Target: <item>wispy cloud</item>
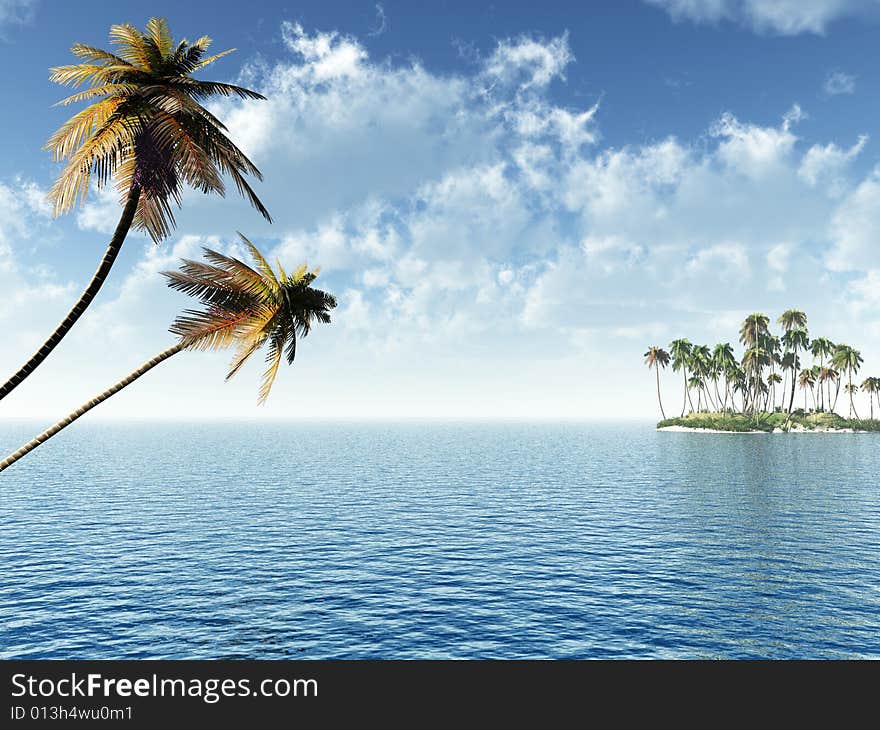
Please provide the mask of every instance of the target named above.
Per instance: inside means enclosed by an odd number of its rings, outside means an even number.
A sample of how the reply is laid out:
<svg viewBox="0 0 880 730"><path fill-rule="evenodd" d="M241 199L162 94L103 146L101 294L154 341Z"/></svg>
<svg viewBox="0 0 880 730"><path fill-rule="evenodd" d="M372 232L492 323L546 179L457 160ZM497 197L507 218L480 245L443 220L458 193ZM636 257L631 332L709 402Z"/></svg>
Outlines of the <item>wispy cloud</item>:
<svg viewBox="0 0 880 730"><path fill-rule="evenodd" d="M36 9L38 0L0 0L0 39L5 39L9 28L15 26L21 26L32 22Z"/></svg>
<svg viewBox="0 0 880 730"><path fill-rule="evenodd" d="M757 32L784 35L797 35L803 33L824 34L832 23L846 17L877 17L880 4L877 0L642 0L648 4L662 8L676 21L687 20L699 23L719 23L723 21L733 22L749 27Z"/></svg>
<svg viewBox="0 0 880 730"><path fill-rule="evenodd" d="M855 93L856 80L855 76L839 71L835 71L828 75L823 85L823 89L827 95L851 94Z"/></svg>
<svg viewBox="0 0 880 730"><path fill-rule="evenodd" d="M387 25L387 19L384 7L380 2L375 5L377 20L377 26L368 33L368 36L375 37L380 35L385 32Z"/></svg>

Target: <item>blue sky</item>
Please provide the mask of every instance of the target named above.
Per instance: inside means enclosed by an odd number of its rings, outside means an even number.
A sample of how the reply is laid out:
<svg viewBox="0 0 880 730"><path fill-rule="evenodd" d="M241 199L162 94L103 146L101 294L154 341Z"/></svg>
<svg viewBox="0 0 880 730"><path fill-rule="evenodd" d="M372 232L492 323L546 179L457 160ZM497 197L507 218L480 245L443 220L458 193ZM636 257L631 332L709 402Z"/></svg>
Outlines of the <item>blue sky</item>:
<svg viewBox="0 0 880 730"><path fill-rule="evenodd" d="M133 233L96 304L37 374L3 403L7 415L53 417L76 405L168 344L167 325L186 300L164 289L159 272L205 244L236 252L234 231L239 228L291 267L305 260L322 268L321 282L341 299L333 324L309 335L293 367L281 373L268 406L255 407L259 362L223 384L225 354L185 353L101 407L105 417L347 417L390 416L651 417L656 411L652 380L640 359L647 346L682 336L701 342L735 341L738 322L751 310L806 309L813 333L848 341L864 352L867 374L880 372L880 255L873 240L880 214L877 140L878 94L876 35L880 27L880 3L870 0L674 0L532 3L254 2L246 3L151 3L148 13L167 16L176 36L211 35L217 49L240 49L211 68L211 78L240 81L267 94L268 102L219 104L215 109L266 176L258 191L276 219L269 227L243 201L187 194L175 234L158 248ZM85 209L53 220L42 199L57 170L41 146L70 111L50 108L65 92L47 81L47 67L71 61L67 49L75 40L105 47L110 23L147 21L142 3L0 0L0 59L9 72L2 82L16 113L4 115L0 172L0 285L8 294L0 307L0 368L11 372L65 312L95 267L120 212L114 197L94 193ZM663 397L679 403L678 379L667 375Z"/></svg>

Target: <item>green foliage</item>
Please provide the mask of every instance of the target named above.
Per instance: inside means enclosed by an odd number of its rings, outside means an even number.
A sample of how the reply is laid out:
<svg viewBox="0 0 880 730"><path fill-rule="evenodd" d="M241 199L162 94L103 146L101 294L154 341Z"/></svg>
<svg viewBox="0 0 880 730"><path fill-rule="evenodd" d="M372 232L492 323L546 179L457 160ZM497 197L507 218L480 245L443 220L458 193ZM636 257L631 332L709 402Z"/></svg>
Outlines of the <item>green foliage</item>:
<svg viewBox="0 0 880 730"><path fill-rule="evenodd" d="M796 410L791 415L779 412L773 413L764 412L754 415L709 413L705 412L690 414L682 418L673 418L660 421L656 427L679 426L689 428L736 432L770 432L777 428L784 431L797 430L844 430L880 432L880 419L871 420L847 419L835 413L812 413L805 416L802 410Z"/></svg>

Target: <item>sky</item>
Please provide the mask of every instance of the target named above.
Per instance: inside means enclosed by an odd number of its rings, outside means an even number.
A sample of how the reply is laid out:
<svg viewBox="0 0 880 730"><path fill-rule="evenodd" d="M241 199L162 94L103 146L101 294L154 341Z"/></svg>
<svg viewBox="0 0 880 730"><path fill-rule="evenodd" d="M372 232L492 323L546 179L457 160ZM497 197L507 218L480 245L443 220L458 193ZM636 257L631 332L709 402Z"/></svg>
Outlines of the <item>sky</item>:
<svg viewBox="0 0 880 730"><path fill-rule="evenodd" d="M19 0L0 0L0 56L4 110L0 140L0 370L11 375L60 321L94 271L121 212L115 194L93 190L84 208L54 219L44 197L59 169L42 146L73 110L51 106L69 91L48 81L48 67L74 61L67 49L76 41L109 48L109 25L126 21L143 28L149 14L166 16L176 37L212 36L215 50L238 49L202 73L203 78L240 83L264 93L267 101L227 101L211 107L265 176L255 188L274 217L271 226L232 191L223 199L188 191L171 237L158 245L133 231L98 299L44 365L3 402L2 417L59 418L172 343L169 322L190 302L166 287L159 273L208 246L244 257L235 232L240 230L289 270L304 262L322 269L316 284L338 296L332 325L317 327L300 346L295 364L281 371L267 405L255 405L262 363L257 359L224 383L230 353L181 352L100 407L89 418L653 418L658 414L653 374L642 364L645 350L680 337L707 344L736 341L740 321L753 310L776 317L789 307L806 310L811 334L854 345L866 359L860 376L880 375L880 251L873 236L880 222L879 71L880 0L618 0L606 2L333 2L163 2ZM682 407L680 375L667 371L661 382L668 412Z"/></svg>

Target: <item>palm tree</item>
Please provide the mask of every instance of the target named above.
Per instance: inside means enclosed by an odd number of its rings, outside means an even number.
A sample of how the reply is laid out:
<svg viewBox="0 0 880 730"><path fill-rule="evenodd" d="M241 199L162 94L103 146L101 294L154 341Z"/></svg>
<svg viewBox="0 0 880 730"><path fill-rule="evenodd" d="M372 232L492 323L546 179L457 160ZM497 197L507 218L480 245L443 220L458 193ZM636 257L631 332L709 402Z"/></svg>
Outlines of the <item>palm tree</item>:
<svg viewBox="0 0 880 730"><path fill-rule="evenodd" d="M712 355L708 346L705 345L693 346L691 354L691 369L698 378L699 382L698 399L700 404L704 399L707 408L714 407L714 403L709 392L707 381L712 375Z"/></svg>
<svg viewBox="0 0 880 730"><path fill-rule="evenodd" d="M703 379L695 372L688 380L688 388L696 391L698 398L696 411L701 413L703 409L702 398Z"/></svg>
<svg viewBox="0 0 880 730"><path fill-rule="evenodd" d="M774 372L768 376L768 383L771 387L771 395L772 411L776 411L776 398L775 394L777 385L782 383L783 379L779 374Z"/></svg>
<svg viewBox="0 0 880 730"><path fill-rule="evenodd" d="M785 332L789 332L793 329L798 328L806 329L807 325L807 317L805 313L800 310L791 309L786 311L778 318L777 322L782 325Z"/></svg>
<svg viewBox="0 0 880 730"><path fill-rule="evenodd" d="M745 395L747 388L747 384L745 372L738 363L734 363L730 368L726 375L731 386L731 406L735 411L735 402L734 398L736 393L739 393L741 397L741 412L745 413Z"/></svg>
<svg viewBox="0 0 880 730"><path fill-rule="evenodd" d="M825 359L831 356L835 348L835 344L829 339L825 337L820 337L812 340L810 348L814 358L818 358L820 370L825 368ZM825 407L825 393L820 383L820 399L821 403L820 407L823 411ZM830 389L828 392L828 400L830 404Z"/></svg>
<svg viewBox="0 0 880 730"><path fill-rule="evenodd" d="M789 415L792 411L795 392L795 380L799 366L798 350L807 350L809 347L809 340L807 331L801 327L787 330L783 338L783 342L787 350L790 350L793 355L792 380L791 394L788 409Z"/></svg>
<svg viewBox="0 0 880 730"><path fill-rule="evenodd" d="M118 48L118 55L77 42L70 51L83 62L51 68L50 80L65 85L89 87L58 102L63 106L89 100L93 103L70 118L50 138L46 146L57 160L68 162L49 193L56 214L63 214L84 201L92 179L99 189L114 181L123 203L123 213L94 276L70 311L36 353L0 388L0 400L27 378L64 338L101 289L132 225L147 232L156 243L168 236L174 226L172 203L179 205L184 183L205 193L225 194L222 174L231 177L239 191L268 221L272 218L246 180L247 174L262 179L258 168L225 136L225 126L200 103L213 96L236 96L247 99L263 99L263 95L235 85L194 79L192 74L231 52L204 56L212 40L205 35L194 42L174 42L165 18L150 18L143 33L129 24L111 26L110 39Z"/></svg>
<svg viewBox="0 0 880 730"><path fill-rule="evenodd" d="M660 407L662 418L666 420L665 412L663 408L660 388L659 373L659 368L665 368L669 365L670 359L669 353L665 350L658 346L654 345L644 354L646 366L655 370L658 402Z"/></svg>
<svg viewBox="0 0 880 730"><path fill-rule="evenodd" d="M857 373L863 361L860 352L849 346L844 344L839 344L836 348L832 358L832 364L838 369L846 371L848 378L847 392L848 392L850 405L849 416L851 419L855 409L853 402L852 375Z"/></svg>
<svg viewBox="0 0 880 730"><path fill-rule="evenodd" d="M812 389L815 383L815 375L813 369L805 369L800 372L798 380L800 388L804 391L804 415L808 412L807 395L809 389L812 393Z"/></svg>
<svg viewBox="0 0 880 730"><path fill-rule="evenodd" d="M857 421L859 418L858 414L853 404L853 396L858 392L859 388L858 384L849 383L843 387L845 391L849 395L850 405L850 417L851 419L854 412Z"/></svg>
<svg viewBox="0 0 880 730"><path fill-rule="evenodd" d="M733 367L737 365L732 346L728 343L720 343L715 346L712 356L714 363L715 372L719 374L723 374L725 379L725 388L723 401L721 405L721 410L726 410L728 399L730 392L731 376Z"/></svg>
<svg viewBox="0 0 880 730"><path fill-rule="evenodd" d="M832 367L824 367L820 369L819 381L827 386L828 396L828 403L830 407L830 412L834 412L836 404L836 399L832 404L830 395L832 383L839 383L839 372Z"/></svg>
<svg viewBox="0 0 880 730"><path fill-rule="evenodd" d="M758 399L758 385L761 379L761 370L767 360L767 351L761 345L763 339L769 335L769 319L764 313L753 313L745 319L740 329L740 341L747 349L743 359L743 366L747 373L751 370L751 393L749 400L750 407L757 415ZM755 351L748 357L748 367L746 357L751 349ZM749 395L748 389L745 395Z"/></svg>
<svg viewBox="0 0 880 730"><path fill-rule="evenodd" d="M876 394L878 397L878 403L880 403L880 378L874 377L868 377L863 382L861 386L863 391L869 394L870 412L870 417L872 421L874 418L873 401Z"/></svg>
<svg viewBox="0 0 880 730"><path fill-rule="evenodd" d="M683 370L684 388L684 398L681 416L684 417L686 406L690 403L693 412L693 405L691 401L688 385L688 364L691 356L692 346L690 342L686 339L677 339L670 343L670 352L672 359L672 363L673 371Z"/></svg>
<svg viewBox="0 0 880 730"><path fill-rule="evenodd" d="M334 296L310 286L317 276L317 270L309 271L303 266L288 275L279 264L277 275L254 245L242 236L253 258L256 270L239 260L205 248L205 257L211 264L185 260L178 272L165 272L170 287L198 298L205 307L201 310L186 310L171 326L170 331L179 337L179 341L144 364L128 376L83 405L0 462L2 471L98 405L168 358L185 349L206 350L237 346L226 380L230 379L255 352L267 344L267 368L262 377L258 403L266 402L283 357L291 364L295 359L297 339L307 336L314 322L330 323L330 310L337 305Z"/></svg>

